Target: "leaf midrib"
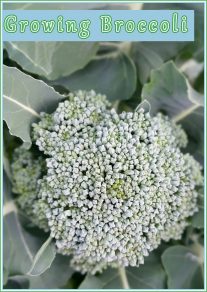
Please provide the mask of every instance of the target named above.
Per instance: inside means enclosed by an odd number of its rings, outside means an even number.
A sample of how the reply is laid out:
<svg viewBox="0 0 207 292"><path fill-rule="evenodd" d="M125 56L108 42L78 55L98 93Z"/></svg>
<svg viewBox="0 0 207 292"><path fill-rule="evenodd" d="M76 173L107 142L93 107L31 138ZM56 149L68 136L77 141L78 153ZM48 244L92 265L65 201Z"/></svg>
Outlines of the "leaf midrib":
<svg viewBox="0 0 207 292"><path fill-rule="evenodd" d="M36 111L20 102L16 100L11 97L8 96L4 94L3 97L9 101L15 104L21 108L28 112L34 116L39 118L40 116Z"/></svg>

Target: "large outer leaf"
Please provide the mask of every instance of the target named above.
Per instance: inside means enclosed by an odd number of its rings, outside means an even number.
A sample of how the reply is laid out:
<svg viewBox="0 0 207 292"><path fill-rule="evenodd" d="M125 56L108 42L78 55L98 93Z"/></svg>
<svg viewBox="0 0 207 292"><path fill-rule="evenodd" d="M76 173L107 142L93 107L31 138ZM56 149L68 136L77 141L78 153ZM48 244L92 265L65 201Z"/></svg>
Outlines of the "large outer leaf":
<svg viewBox="0 0 207 292"><path fill-rule="evenodd" d="M155 51L154 53L153 44L150 48L146 46L146 43L134 42L132 42L131 56L136 65L137 70L137 74L141 84L143 84L148 80L150 73L152 69L155 69L161 66L163 62L163 60Z"/></svg>
<svg viewBox="0 0 207 292"><path fill-rule="evenodd" d="M189 141L188 146L187 144L186 152L189 152L194 155L194 156L203 166L204 162L204 108L202 107L198 107L198 108L181 120L180 121L181 124L184 129L188 135Z"/></svg>
<svg viewBox="0 0 207 292"><path fill-rule="evenodd" d="M7 220L3 220L3 259L4 257L3 266L3 281L4 285L7 283L10 271L14 249L13 251L13 243L10 234L9 226ZM4 179L3 188L3 213L8 213L13 212L15 211L15 207L11 196L11 183L4 169L3 174Z"/></svg>
<svg viewBox="0 0 207 292"><path fill-rule="evenodd" d="M130 287L136 289L136 288L141 289L164 289L166 285L166 276L161 264L159 255L154 252L152 252L149 256L145 258L145 263L138 268L128 268L127 271Z"/></svg>
<svg viewBox="0 0 207 292"><path fill-rule="evenodd" d="M26 275L34 260L36 254L42 244L45 240L45 234L39 233L35 236L24 229L21 224L20 218L16 212L15 206L12 200L10 183L5 173L4 178L4 205L3 212L4 210L3 225L3 260L4 284L6 288L10 289L13 287L20 287L24 288L28 281L30 282L30 288L37 289L59 288L65 285L65 284L74 272L69 266L69 257L60 255L56 256L49 269L40 275L35 277Z"/></svg>
<svg viewBox="0 0 207 292"><path fill-rule="evenodd" d="M203 95L200 94L193 89L185 77L176 67L172 61L163 64L159 69L153 70L152 69L150 82L144 85L142 92L142 99L147 99L151 105L151 114L153 115L160 111L162 111L179 123L181 123L188 135L189 139L189 144L186 150L193 154L202 164L203 162L203 148L204 143L203 139L204 135L204 117L203 119L204 110L203 106L204 104Z"/></svg>
<svg viewBox="0 0 207 292"><path fill-rule="evenodd" d="M167 61L171 59L174 59L181 51L185 49L186 43L187 42L149 42L151 41L147 42L142 43L142 44L146 50L153 50L154 54L160 58L163 62Z"/></svg>
<svg viewBox="0 0 207 292"><path fill-rule="evenodd" d="M135 90L136 86L136 69L134 64L132 60L122 52L116 52L103 56L99 57L92 61L83 69L75 73L70 76L60 79L52 84L63 86L71 91L81 89L89 90L93 89L100 93L105 94L111 100L126 100L130 98Z"/></svg>
<svg viewBox="0 0 207 292"><path fill-rule="evenodd" d="M71 276L74 271L69 267L69 257L65 256L57 255L49 268L43 273L39 276L32 276L26 275L34 260L35 254L42 242L42 238L37 237L32 235L27 232L21 227L17 214L13 212L11 212L4 217L4 240L3 244L4 250L3 249L4 275L4 285L8 280L11 286L13 282L19 282L17 278L10 277L15 276L24 275L24 278L28 279L30 283L30 288L37 289L37 288L41 289L58 288L64 286L67 281ZM10 286L7 288L11 288Z"/></svg>
<svg viewBox="0 0 207 292"><path fill-rule="evenodd" d="M49 269L51 265L55 258L56 254L56 249L51 237L49 237L44 243L39 250L35 256L30 270L28 273L28 275L35 276L41 275L43 273L48 269Z"/></svg>
<svg viewBox="0 0 207 292"><path fill-rule="evenodd" d="M63 97L50 87L42 81L37 80L23 73L17 69L11 67L3 66L3 118L7 124L11 134L20 138L25 142L25 146L30 147L31 143L30 132L31 123L36 119L39 118L39 112L42 111L48 112L55 108L57 104Z"/></svg>
<svg viewBox="0 0 207 292"><path fill-rule="evenodd" d="M5 42L4 46L7 51L10 58L16 62L25 70L29 72L37 74L51 80L66 76L84 67L91 59L95 54L98 48L98 44L91 42L10 42Z"/></svg>
<svg viewBox="0 0 207 292"><path fill-rule="evenodd" d="M203 106L203 96L193 90L190 86L183 74L181 74L172 61L163 64L160 68L151 71L151 75L150 82L144 85L142 92L142 99L146 99L150 102L151 106L151 113L154 114L160 110L164 111L169 116L175 119L179 116L179 120L183 119L195 110L201 106Z"/></svg>
<svg viewBox="0 0 207 292"><path fill-rule="evenodd" d="M63 256L58 254L54 260L50 268L44 272L44 273L39 276L27 276L30 281L30 288L33 289L51 289L60 288L64 286L71 277L74 272L74 270L70 267L69 263L69 259L70 260L68 256Z"/></svg>
<svg viewBox="0 0 207 292"><path fill-rule="evenodd" d="M3 265L3 281L4 285L7 283L10 271L11 261L12 263L13 249L13 244L9 234L9 230L7 224L4 219L3 226L3 246L3 260L4 258Z"/></svg>
<svg viewBox="0 0 207 292"><path fill-rule="evenodd" d="M174 246L169 248L162 254L162 260L163 264L168 276L168 289L202 289L203 287L202 268L198 256L190 249L184 246Z"/></svg>
<svg viewBox="0 0 207 292"><path fill-rule="evenodd" d="M33 255L27 242L26 242L24 234L16 213L12 212L11 212L4 216L4 240L3 244L4 250L4 263L7 263L9 259L9 266L7 266L10 275L18 275L25 274L28 270L29 269L33 259Z"/></svg>
<svg viewBox="0 0 207 292"><path fill-rule="evenodd" d="M128 279L129 285L131 289L160 289L165 288L166 282L166 276L164 271L160 262L159 256L152 252L145 260L144 264L137 268L126 268L126 274ZM86 277L79 287L79 289L119 289L123 288L118 270L109 268L100 275L96 276L87 275Z"/></svg>
<svg viewBox="0 0 207 292"><path fill-rule="evenodd" d="M16 137L9 134L9 130L6 124L6 122L3 122L3 167L5 172L7 176L10 180L12 183L12 179L11 166L10 164L13 157L13 152L15 148L20 146L21 144L21 140Z"/></svg>

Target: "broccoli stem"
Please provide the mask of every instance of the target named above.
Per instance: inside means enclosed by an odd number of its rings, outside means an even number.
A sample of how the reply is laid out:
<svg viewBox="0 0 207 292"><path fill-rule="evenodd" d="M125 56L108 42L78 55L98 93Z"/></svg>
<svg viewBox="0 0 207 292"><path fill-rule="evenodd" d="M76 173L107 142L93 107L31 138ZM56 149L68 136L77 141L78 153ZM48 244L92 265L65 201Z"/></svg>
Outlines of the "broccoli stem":
<svg viewBox="0 0 207 292"><path fill-rule="evenodd" d="M127 277L125 268L123 267L119 267L118 270L119 274L122 284L123 288L126 289L130 289L130 288Z"/></svg>

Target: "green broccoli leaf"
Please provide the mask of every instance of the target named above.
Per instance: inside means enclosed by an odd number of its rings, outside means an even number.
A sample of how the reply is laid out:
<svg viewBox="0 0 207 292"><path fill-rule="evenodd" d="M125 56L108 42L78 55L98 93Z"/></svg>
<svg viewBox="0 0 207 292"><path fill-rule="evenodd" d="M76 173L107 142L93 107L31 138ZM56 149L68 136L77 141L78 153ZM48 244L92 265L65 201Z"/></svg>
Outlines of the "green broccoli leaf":
<svg viewBox="0 0 207 292"><path fill-rule="evenodd" d="M146 99L150 102L151 106L151 114L153 115L157 113L158 111L162 111L172 118L176 121L180 121L193 112L198 108L204 106L204 101L203 96L197 92L192 88L183 74L179 72L175 65L172 61L169 61L156 70L152 70L151 73L150 82L145 84L142 90L142 99Z"/></svg>
<svg viewBox="0 0 207 292"><path fill-rule="evenodd" d="M11 183L6 174L4 172L4 187L3 192L4 198L3 215L4 213L3 222L3 271L4 285L10 289L13 287L20 287L24 288L26 284L25 279L28 279L30 283L30 288L37 289L59 288L63 286L72 275L74 271L73 269L69 267L69 257L60 255L57 255L49 268L39 276L30 276L26 275L34 260L34 258L39 248L42 244L44 242L45 234L34 235L25 230L22 226L22 222L17 213L17 209L11 195ZM39 266L43 261L39 259Z"/></svg>
<svg viewBox="0 0 207 292"><path fill-rule="evenodd" d="M204 109L203 107L199 107L190 114L181 120L180 123L188 135L189 141L189 142L185 151L191 153L200 163L202 166L204 163Z"/></svg>
<svg viewBox="0 0 207 292"><path fill-rule="evenodd" d="M89 90L94 89L97 93L106 94L110 101L117 100L125 100L129 99L132 95L136 88L136 69L133 61L128 56L121 52L114 52L107 55L100 56L91 61L85 68L76 72L68 77L62 78L57 80L52 83L54 85L61 85L71 91L82 89L83 90Z"/></svg>
<svg viewBox="0 0 207 292"><path fill-rule="evenodd" d="M25 144L27 148L31 146L30 127L32 122L39 118L39 112L44 111L48 112L48 111L52 110L63 97L42 81L37 80L28 75L25 74L18 70L19 69L3 66L4 81L3 98L3 102L4 110L3 117L9 129L11 135L19 137Z"/></svg>
<svg viewBox="0 0 207 292"><path fill-rule="evenodd" d="M16 137L9 134L9 130L5 122L3 124L3 167L6 174L7 178L9 178L12 183L12 180L11 167L10 163L13 157L13 152L16 147L20 145L21 145L21 140Z"/></svg>
<svg viewBox="0 0 207 292"><path fill-rule="evenodd" d="M200 259L197 254L190 249L184 246L176 246L172 246L165 250L162 256L162 262L168 276L168 289L202 289L203 287L202 269L203 263L201 263Z"/></svg>
<svg viewBox="0 0 207 292"><path fill-rule="evenodd" d="M30 288L33 289L47 289L62 288L67 282L71 277L73 275L74 271L70 266L69 262L70 260L68 256L63 256L59 254L57 254L50 268L45 271L44 273L39 276L27 276L30 281Z"/></svg>
<svg viewBox="0 0 207 292"><path fill-rule="evenodd" d="M65 76L67 76L76 71L84 67L91 59L95 55L98 48L98 44L91 42L24 42L5 42L4 46L8 53L10 59L11 59L18 63L24 70L34 74L34 73L44 77L50 80L53 80Z"/></svg>
<svg viewBox="0 0 207 292"><path fill-rule="evenodd" d="M49 237L44 243L39 250L35 256L31 267L28 273L26 274L33 276L37 276L43 273L48 269L49 269L51 265L55 258L56 254L56 249L51 237Z"/></svg>
<svg viewBox="0 0 207 292"><path fill-rule="evenodd" d="M166 282L166 276L161 264L159 256L155 252L151 252L149 256L145 258L145 263L137 268L130 267L126 269L126 273L129 285L131 289L161 289L165 288ZM119 289L123 288L122 283L118 269L109 268L101 274L93 276L88 274L79 287L79 289Z"/></svg>
<svg viewBox="0 0 207 292"><path fill-rule="evenodd" d="M134 42L132 43L131 56L132 58L135 63L137 71L138 79L140 80L141 84L144 84L148 79L150 75L151 70L154 69L158 68L162 65L163 61L163 60L152 48L147 48L146 43Z"/></svg>
<svg viewBox="0 0 207 292"><path fill-rule="evenodd" d="M38 264L39 272L41 267L43 273L39 276L30 276L26 274L34 261L34 258L37 251L42 242L43 237L31 235L31 234L23 229L20 222L17 214L11 211L4 216L4 241L3 245L4 249L3 251L4 263L4 286L7 282L8 289L12 288L15 283L16 286L19 282L19 276L24 274L24 278L29 280L31 289L41 289L58 288L62 287L73 274L74 270L69 267L69 257L60 255L57 255L49 268L43 272L43 262L46 267L44 260L39 258ZM36 266L36 272L37 270L37 264Z"/></svg>
<svg viewBox="0 0 207 292"><path fill-rule="evenodd" d="M203 149L204 125L203 121L204 109L203 107L204 103L204 97L193 89L183 74L179 72L174 63L171 61L164 64L158 69L151 71L151 75L150 82L145 84L142 90L142 99L147 99L151 105L151 114L153 115L160 111L165 113L177 122L181 123L189 138L189 143L186 151L194 155L197 160L201 163L203 163Z"/></svg>
<svg viewBox="0 0 207 292"><path fill-rule="evenodd" d="M33 260L33 256L27 241L25 239L22 228L18 219L17 214L8 206L8 202L3 208L7 210L6 214L4 211L4 238L3 236L4 242L3 246L4 248L4 262L9 273L9 275L18 275L25 274L28 270Z"/></svg>

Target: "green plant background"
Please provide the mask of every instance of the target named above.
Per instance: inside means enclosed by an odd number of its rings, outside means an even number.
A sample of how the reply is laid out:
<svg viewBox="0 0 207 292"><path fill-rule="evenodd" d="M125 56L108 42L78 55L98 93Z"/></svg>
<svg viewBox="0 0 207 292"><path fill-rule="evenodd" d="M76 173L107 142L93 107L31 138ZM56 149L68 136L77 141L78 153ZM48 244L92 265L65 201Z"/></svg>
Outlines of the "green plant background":
<svg viewBox="0 0 207 292"><path fill-rule="evenodd" d="M53 243L47 240L49 235L44 233L32 224L22 211L18 210L15 205L15 197L11 190L12 177L10 171L10 164L14 148L23 142L28 149L31 145L30 132L30 123L37 119L40 111L52 111L60 100L71 91L79 89L95 90L106 95L118 111L132 111L145 99L150 103L152 115L160 111L168 115L177 122L181 124L188 134L189 142L187 150L203 165L204 161L204 101L203 97L204 85L204 4L193 3L145 4L141 7L134 4L70 4L66 3L52 4L29 4L5 4L4 9L94 9L98 8L111 9L195 9L195 42L166 42L100 43L41 42L37 43L23 42L4 43L4 52L3 56L4 66L4 168L4 224L3 252L4 288L11 289L48 289L52 288L83 289L118 289L123 287L116 269L108 269L101 274L93 276L79 274L69 267L70 257L55 255ZM126 273L131 289L202 289L204 284L203 258L204 240L204 190L200 188L198 201L199 207L199 212L189 219L190 225L186 230L181 240L164 243L147 257L144 264L137 268L127 268ZM27 108L20 111L18 104L13 101L23 104Z"/></svg>

